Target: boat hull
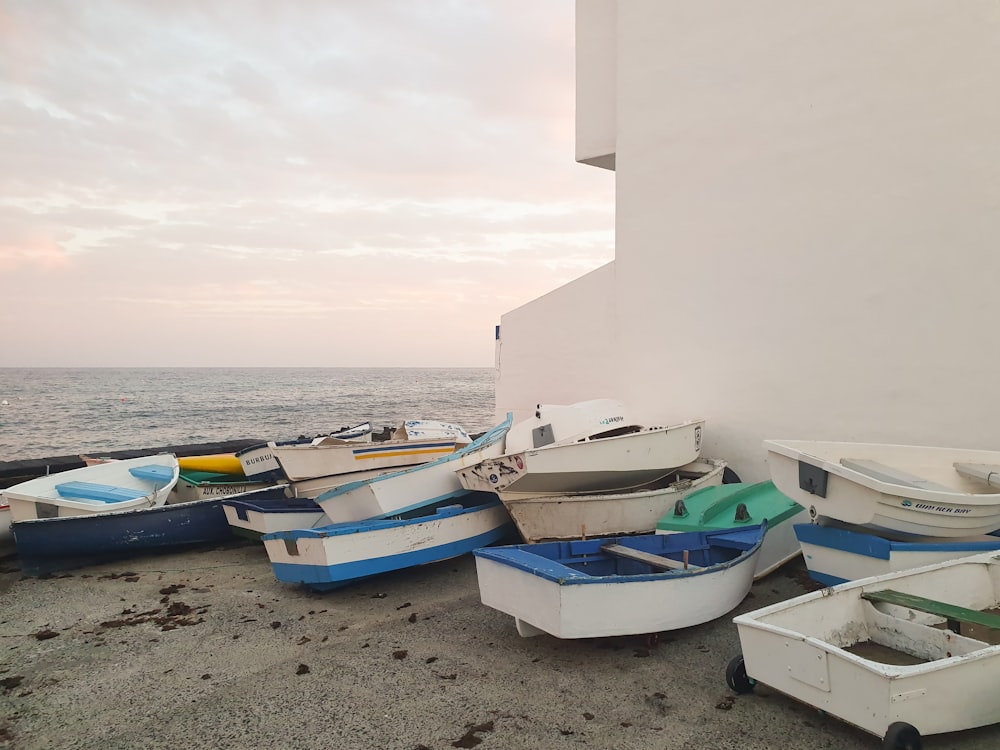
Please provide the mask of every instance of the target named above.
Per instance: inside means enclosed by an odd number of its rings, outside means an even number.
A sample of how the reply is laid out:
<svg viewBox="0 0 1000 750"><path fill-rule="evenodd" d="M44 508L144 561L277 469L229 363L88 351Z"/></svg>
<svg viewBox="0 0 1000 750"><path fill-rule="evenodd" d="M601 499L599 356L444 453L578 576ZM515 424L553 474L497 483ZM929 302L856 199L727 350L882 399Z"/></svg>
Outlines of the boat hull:
<svg viewBox="0 0 1000 750"><path fill-rule="evenodd" d="M684 497L682 506L675 505L661 517L656 526L656 533L677 533L749 526L766 519L768 526L757 561L755 580L762 578L798 556L802 551L794 530L794 524L809 522L809 512L776 489L772 482L732 483L713 486L690 492Z"/></svg>
<svg viewBox="0 0 1000 750"><path fill-rule="evenodd" d="M521 498L502 495L501 499L526 542L600 536L647 533L654 531L660 518L675 506L677 501L702 488L721 484L726 466L725 461L714 459L700 459L677 469L678 480L673 482L673 474L653 488L611 493L580 493Z"/></svg>
<svg viewBox="0 0 1000 750"><path fill-rule="evenodd" d="M666 427L645 428L626 434L567 443L558 443L515 453L510 452L458 471L459 479L465 489L477 491L493 491L504 499L557 495L575 492L610 492L636 488L666 476L673 470L694 461L700 454L703 419Z"/></svg>
<svg viewBox="0 0 1000 750"><path fill-rule="evenodd" d="M454 504L423 516L404 520L384 519L333 525L310 530L303 529L264 535L263 540L277 579L283 582L302 584L321 591L336 588L351 582L388 572L455 557L508 538L515 533L505 508L494 498L468 493L459 500L483 504L463 506Z"/></svg>
<svg viewBox="0 0 1000 750"><path fill-rule="evenodd" d="M750 589L763 534L761 526L741 530L589 539L585 540L516 545L474 551L482 604L512 615L522 637L544 633L566 639L654 633L688 627L715 619L731 611L743 600ZM682 563L686 556L690 567L660 571L632 559L617 559L601 550L607 544L618 544Z"/></svg>
<svg viewBox="0 0 1000 750"><path fill-rule="evenodd" d="M765 445L771 477L778 489L809 510L813 518L826 518L897 536L926 537L958 537L987 534L1000 528L1000 490L986 482L963 477L954 467L955 463L1000 464L1000 452L927 447L855 443L827 443L807 441L769 441ZM877 464L881 471L851 469L861 463ZM902 478L887 481L894 471Z"/></svg>
<svg viewBox="0 0 1000 750"><path fill-rule="evenodd" d="M945 619L907 608L862 599L889 590L977 610L995 609L1000 603L1000 569L995 551L907 571L867 578L812 593L735 617L746 676L873 734L884 737L893 723L907 723L924 735L956 731L1000 722L1000 701L996 701L995 686L1000 667L1000 647L986 640L981 629L961 634L934 626ZM875 658L882 648L888 650L888 657Z"/></svg>
<svg viewBox="0 0 1000 750"><path fill-rule="evenodd" d="M794 531L801 548L810 577L828 587L868 577L911 569L994 550L1000 550L1000 536L987 535L973 539L959 538L931 539L908 542L891 540L871 533L815 524L802 523L794 525Z"/></svg>
<svg viewBox="0 0 1000 750"><path fill-rule="evenodd" d="M12 524L20 566L25 575L38 575L72 569L105 561L132 557L195 545L222 542L233 538L219 499L213 498L183 503L174 503L148 508L93 514L22 521Z"/></svg>

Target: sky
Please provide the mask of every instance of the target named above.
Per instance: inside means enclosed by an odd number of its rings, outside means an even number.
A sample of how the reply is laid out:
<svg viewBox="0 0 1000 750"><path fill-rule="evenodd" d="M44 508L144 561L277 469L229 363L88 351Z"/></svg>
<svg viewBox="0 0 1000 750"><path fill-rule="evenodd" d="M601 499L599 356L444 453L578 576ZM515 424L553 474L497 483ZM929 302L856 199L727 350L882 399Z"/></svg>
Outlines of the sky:
<svg viewBox="0 0 1000 750"><path fill-rule="evenodd" d="M575 162L574 0L145 0L5 0L0 6L0 367L154 366L490 367L494 360L494 331L502 315L609 262L614 256L614 174Z"/></svg>

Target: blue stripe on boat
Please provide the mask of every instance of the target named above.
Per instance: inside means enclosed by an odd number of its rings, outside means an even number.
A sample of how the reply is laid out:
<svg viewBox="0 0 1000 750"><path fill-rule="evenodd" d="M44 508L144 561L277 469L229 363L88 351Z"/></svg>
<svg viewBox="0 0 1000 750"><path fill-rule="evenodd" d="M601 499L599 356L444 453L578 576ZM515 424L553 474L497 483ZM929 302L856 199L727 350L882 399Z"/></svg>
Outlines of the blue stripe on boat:
<svg viewBox="0 0 1000 750"><path fill-rule="evenodd" d="M285 563L272 563L275 576L279 581L290 583L302 583L317 589L335 588L356 580L388 572L456 557L498 541L511 532L511 525L507 524L497 529L469 538L450 543L403 553L331 566L319 565L304 565ZM279 534L271 534L264 537L275 538Z"/></svg>
<svg viewBox="0 0 1000 750"><path fill-rule="evenodd" d="M970 554L994 550L1000 548L1000 537L996 542L986 541L956 541L912 542L893 541L871 534L833 527L826 527L815 524L795 524L793 528L799 542L874 558L889 560L891 552L915 552L926 551L949 552L966 552Z"/></svg>

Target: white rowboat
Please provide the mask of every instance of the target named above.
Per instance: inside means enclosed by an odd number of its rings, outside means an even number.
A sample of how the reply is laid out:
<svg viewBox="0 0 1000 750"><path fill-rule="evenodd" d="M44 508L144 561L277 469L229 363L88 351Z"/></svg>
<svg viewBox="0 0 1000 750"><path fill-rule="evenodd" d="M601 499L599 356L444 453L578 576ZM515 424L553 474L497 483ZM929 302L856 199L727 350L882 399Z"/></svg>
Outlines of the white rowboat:
<svg viewBox="0 0 1000 750"><path fill-rule="evenodd" d="M666 427L632 427L628 432L592 436L572 442L556 443L518 452L507 451L504 455L459 470L459 480L467 490L496 492L503 500L584 492L611 492L639 488L670 474L672 470L694 461L700 454L704 420L694 420Z"/></svg>
<svg viewBox="0 0 1000 750"><path fill-rule="evenodd" d="M994 613L1000 605L1000 559L992 552L902 572L866 578L805 595L735 617L742 653L731 661L726 673L726 683L740 694L752 691L757 681L883 738L883 748L920 748L920 736L968 729L1000 722L1000 703L995 692L1000 673L1000 616Z"/></svg>
<svg viewBox="0 0 1000 750"><path fill-rule="evenodd" d="M109 512L159 506L165 503L178 478L179 469L176 457L170 453L115 461L111 461L35 478L2 490L3 501L9 504L11 522Z"/></svg>
<svg viewBox="0 0 1000 750"><path fill-rule="evenodd" d="M827 586L893 572L902 571L994 550L1000 551L1000 536L988 535L969 537L925 538L915 541L896 541L865 531L833 525L798 523L793 527L811 578Z"/></svg>
<svg viewBox="0 0 1000 750"><path fill-rule="evenodd" d="M1000 490L994 483L1000 469L1000 452L966 449L861 443L767 440L765 444L771 478L780 491L808 509L813 518L827 518L898 536L923 537L958 537L987 534L1000 528Z"/></svg>
<svg viewBox="0 0 1000 750"><path fill-rule="evenodd" d="M526 542L652 532L662 516L672 509L679 500L700 489L721 484L726 467L723 460L702 458L673 470L666 476L642 488L632 490L606 493L577 493L509 498L501 494L501 499Z"/></svg>
<svg viewBox="0 0 1000 750"><path fill-rule="evenodd" d="M488 548L474 551L482 603L513 616L519 635L530 636L547 633L559 638L583 638L654 633L692 626L720 617L735 608L749 592L760 547L767 523L743 529L661 535L653 534Z"/></svg>

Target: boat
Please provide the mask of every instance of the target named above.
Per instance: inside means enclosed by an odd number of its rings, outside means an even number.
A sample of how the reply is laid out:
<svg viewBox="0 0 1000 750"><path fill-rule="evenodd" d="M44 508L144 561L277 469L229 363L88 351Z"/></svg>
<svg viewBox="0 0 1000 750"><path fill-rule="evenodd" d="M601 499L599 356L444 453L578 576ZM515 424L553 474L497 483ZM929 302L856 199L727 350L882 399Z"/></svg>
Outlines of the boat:
<svg viewBox="0 0 1000 750"><path fill-rule="evenodd" d="M599 398L568 404L537 404L531 417L512 424L506 439L506 452L515 453L551 444L573 442L618 429L632 430L637 426L623 403L616 399Z"/></svg>
<svg viewBox="0 0 1000 750"><path fill-rule="evenodd" d="M323 591L337 588L349 583L388 572L456 557L508 538L515 533L509 517L499 500L490 493L466 493L448 500L444 505L426 506L412 517L374 519L266 534L262 538L277 579L286 583L304 584L313 589Z"/></svg>
<svg viewBox="0 0 1000 750"><path fill-rule="evenodd" d="M466 489L478 491L494 491L503 500L580 492L610 492L637 488L666 476L674 469L694 461L700 453L704 420L692 420L664 427L647 427L628 423L624 416L615 416L616 411L599 421L599 430L581 434L574 431L584 419L571 420L575 426L564 431L572 434L560 440L557 420L529 429L533 425L547 418L540 405L534 418L518 425L517 435L532 435L532 445L520 448L524 438L508 440L505 454L459 470L459 480ZM557 415L564 418L573 413L572 405Z"/></svg>
<svg viewBox="0 0 1000 750"><path fill-rule="evenodd" d="M899 537L957 537L987 534L1000 528L1000 452L968 449L865 443L766 440L765 445L771 478L778 489L809 510L812 518L830 519Z"/></svg>
<svg viewBox="0 0 1000 750"><path fill-rule="evenodd" d="M394 432L389 440L360 443L356 440L347 440L333 436L327 436L309 441L268 442L270 458L278 465L283 480L297 481L376 469L394 469L421 464L452 453L458 448L471 442L469 435L460 426L426 420L410 420ZM248 476L260 476L259 467L270 466L266 453L241 452L240 459Z"/></svg>
<svg viewBox="0 0 1000 750"><path fill-rule="evenodd" d="M296 481L287 481L289 496L314 499L322 494L350 482L371 478L394 472L399 469L383 468L315 478Z"/></svg>
<svg viewBox="0 0 1000 750"><path fill-rule="evenodd" d="M1000 551L1000 535L993 534L970 537L926 538L916 541L900 541L865 531L828 522L824 524L814 523L798 523L794 525L794 532L801 547L805 563L811 578L827 587L863 578L909 569L994 550Z"/></svg>
<svg viewBox="0 0 1000 750"><path fill-rule="evenodd" d="M81 461L83 461L85 466L90 466L116 460L120 460L119 459L107 457L94 457L82 454L78 455Z"/></svg>
<svg viewBox="0 0 1000 750"><path fill-rule="evenodd" d="M25 575L36 576L106 562L201 545L223 543L234 538L219 497L181 502L169 502L160 505L78 515L24 520L12 524L20 568ZM249 492L246 496L250 496L268 489Z"/></svg>
<svg viewBox="0 0 1000 750"><path fill-rule="evenodd" d="M220 453L216 454L185 456L178 457L178 464L181 472L190 472L194 471L201 472L245 476L241 462L235 453Z"/></svg>
<svg viewBox="0 0 1000 750"><path fill-rule="evenodd" d="M252 499L223 501L226 514L235 534L257 539L263 534L303 528L313 528L333 523L314 500L320 495L344 485L388 474L391 470L383 469L366 471L287 483L279 485L283 490L272 495L255 495Z"/></svg>
<svg viewBox="0 0 1000 750"><path fill-rule="evenodd" d="M653 532L661 518L690 493L703 488L721 484L727 468L725 460L700 458L671 471L667 476L638 489L605 493L574 493L521 497L500 496L524 540L529 543L543 541Z"/></svg>
<svg viewBox="0 0 1000 750"><path fill-rule="evenodd" d="M286 485L281 485L269 493L260 493L250 497L222 498L223 511L234 534L258 541L263 534L300 529L308 529L329 525L330 521L314 500L307 498L288 496Z"/></svg>
<svg viewBox="0 0 1000 750"><path fill-rule="evenodd" d="M182 502L213 497L221 497L239 494L254 490L273 486L274 482L250 480L241 474L198 471L181 469L178 476L178 480L173 489L171 502Z"/></svg>
<svg viewBox="0 0 1000 750"><path fill-rule="evenodd" d="M674 503L673 507L657 522L656 533L679 533L691 531L703 531L754 525L763 520L767 521L767 533L758 557L754 579L759 580L795 558L802 552L793 527L797 523L809 522L808 511L777 490L771 481L754 483L725 483L692 491Z"/></svg>
<svg viewBox="0 0 1000 750"><path fill-rule="evenodd" d="M329 437L334 439L355 442L372 442L372 426L370 421L335 432L311 438L302 437L290 440L272 441L252 445L235 452L245 476L263 480L287 480L272 450L272 444L281 445L310 445Z"/></svg>
<svg viewBox="0 0 1000 750"><path fill-rule="evenodd" d="M9 504L12 523L34 519L70 516L153 507L164 504L178 479L179 471L176 457L170 453L106 462L35 478L2 490L3 499Z"/></svg>
<svg viewBox="0 0 1000 750"><path fill-rule="evenodd" d="M726 682L736 693L749 693L760 683L881 738L883 749L920 749L922 736L964 730L1000 722L1000 702L994 692L1000 670L1000 616L994 613L1000 604L1000 558L994 551L910 570L866 578L813 592L735 617L741 651L726 667Z"/></svg>
<svg viewBox="0 0 1000 750"><path fill-rule="evenodd" d="M9 504L0 494L0 555L4 555L13 551L15 546L13 534L11 530L11 521Z"/></svg>
<svg viewBox="0 0 1000 750"><path fill-rule="evenodd" d="M427 506L438 505L451 498L459 497L466 492L459 483L456 470L479 462L486 458L502 454L505 443L505 436L511 425L512 414L508 413L506 419L463 448L435 460L410 468L344 484L318 496L315 500L334 524L400 515Z"/></svg>
<svg viewBox="0 0 1000 750"><path fill-rule="evenodd" d="M518 633L525 637L546 633L558 638L569 639L657 633L697 625L717 618L733 610L748 594L766 526L766 522L742 529L612 537L494 547L474 550L481 603L513 616Z"/></svg>

